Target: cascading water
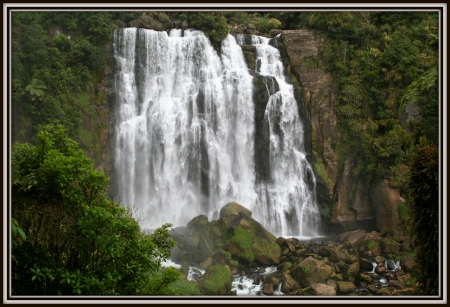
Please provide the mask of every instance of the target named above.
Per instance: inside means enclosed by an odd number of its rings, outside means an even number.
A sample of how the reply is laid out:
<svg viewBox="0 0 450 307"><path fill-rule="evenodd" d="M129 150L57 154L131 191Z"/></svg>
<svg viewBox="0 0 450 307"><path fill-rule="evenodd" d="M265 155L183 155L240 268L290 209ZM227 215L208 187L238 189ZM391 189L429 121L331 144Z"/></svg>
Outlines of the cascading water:
<svg viewBox="0 0 450 307"><path fill-rule="evenodd" d="M255 183L253 77L249 74L241 49L235 38L230 35L223 41L220 56L213 49L207 37L201 31L187 30L172 30L169 34L146 29L126 28L115 31L114 52L116 63L115 77L116 101L114 131L114 172L112 189L120 203L134 206L143 216L142 227L155 228L166 222L179 226L184 225L196 215L205 214L217 219L217 211L229 201L235 201L253 210L255 218L276 235L315 236L319 225L319 214L316 208L314 194L308 186L308 180L314 184L314 175L305 157L302 139L303 132L292 87L285 80L278 50L268 45L265 38L253 37L260 63L259 74L273 76L279 84L279 91L270 96L266 110L265 119L270 131L270 182Z"/></svg>
<svg viewBox="0 0 450 307"><path fill-rule="evenodd" d="M169 35L165 32L132 28L126 28L115 31L115 56L117 63L116 83L117 101L115 131L115 165L117 197L122 203L134 205L144 216L143 226L152 228L169 221L177 226L184 225L195 216L201 214L211 214L231 200L246 204L255 203L254 181L252 156L253 148L252 80L235 39L231 35L223 42L221 59L217 54L204 34L199 31L186 31L181 37L181 30L172 30Z"/></svg>
<svg viewBox="0 0 450 307"><path fill-rule="evenodd" d="M318 226L320 222L320 214L317 207L314 194L315 178L312 168L306 159L303 138L304 133L296 101L294 97L293 86L286 82L279 50L269 45L270 38L252 36L252 43L256 48L257 73L261 75L275 77L280 90L270 96L265 112L264 119L269 126L270 138L270 156L269 160L271 176L269 183L259 183L256 188L258 192L258 203L255 209L256 213L262 216L262 220L269 222L268 228L275 233L281 231L281 235L294 235L302 237L312 237L318 235ZM243 42L242 38L238 41ZM310 182L312 187L308 186Z"/></svg>

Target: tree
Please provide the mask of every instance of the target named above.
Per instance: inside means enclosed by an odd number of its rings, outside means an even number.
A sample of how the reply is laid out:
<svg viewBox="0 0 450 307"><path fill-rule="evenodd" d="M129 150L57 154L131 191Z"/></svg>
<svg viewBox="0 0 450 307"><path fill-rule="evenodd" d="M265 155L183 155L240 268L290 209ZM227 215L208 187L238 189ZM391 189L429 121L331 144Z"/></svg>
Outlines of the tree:
<svg viewBox="0 0 450 307"><path fill-rule="evenodd" d="M411 200L412 226L413 231L417 238L417 262L419 267L418 280L421 285L421 293L428 295L434 295L438 294L439 286L439 160L438 151L436 147L428 145L423 145L414 156L412 164L410 184L409 184Z"/></svg>
<svg viewBox="0 0 450 307"><path fill-rule="evenodd" d="M161 262L170 257L170 248L174 246L168 231L170 224L164 224L152 234L143 234L137 222L133 218L129 210L110 200L106 196L108 180L102 172L94 170L91 162L75 141L67 137L63 127L49 125L41 128L36 137L36 145L22 144L13 146L12 157L12 214L17 221L13 220L13 238L17 238L19 233L23 240L14 240L12 294L29 295L64 295L81 294L86 295L123 294L163 294L171 291L169 285L178 278L178 273L172 269L161 270Z"/></svg>

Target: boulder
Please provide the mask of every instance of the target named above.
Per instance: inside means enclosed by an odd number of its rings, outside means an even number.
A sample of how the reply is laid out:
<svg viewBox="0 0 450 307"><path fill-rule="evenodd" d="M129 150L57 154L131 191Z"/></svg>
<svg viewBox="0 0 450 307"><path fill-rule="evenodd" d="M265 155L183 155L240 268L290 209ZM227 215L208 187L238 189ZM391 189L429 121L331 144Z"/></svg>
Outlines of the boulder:
<svg viewBox="0 0 450 307"><path fill-rule="evenodd" d="M347 294L354 291L356 288L356 286L351 282L339 281L337 282L338 288L338 292L342 294Z"/></svg>
<svg viewBox="0 0 450 307"><path fill-rule="evenodd" d="M380 274L388 272L387 271L387 267L386 269L385 265L380 263L380 264L377 265L375 269L376 273Z"/></svg>
<svg viewBox="0 0 450 307"><path fill-rule="evenodd" d="M296 250L294 246L291 242L288 242L288 246L289 250L291 253L295 253Z"/></svg>
<svg viewBox="0 0 450 307"><path fill-rule="evenodd" d="M369 283L372 282L372 279L370 275L366 273L361 273L360 276L360 280L361 280L365 281Z"/></svg>
<svg viewBox="0 0 450 307"><path fill-rule="evenodd" d="M229 216L230 215L239 215L239 213L241 213L250 217L252 216L252 212L248 209L234 202L231 202L221 208L219 215L220 218L225 218Z"/></svg>
<svg viewBox="0 0 450 307"><path fill-rule="evenodd" d="M200 292L204 295L225 295L231 290L231 286L232 276L230 270L224 266L220 265L215 265L208 268L206 272L200 277L198 281L198 285Z"/></svg>
<svg viewBox="0 0 450 307"><path fill-rule="evenodd" d="M383 238L381 242L381 250L385 253L387 254L396 252L400 251L401 245L392 238L390 237L385 237L387 238Z"/></svg>
<svg viewBox="0 0 450 307"><path fill-rule="evenodd" d="M377 264L383 264L385 262L385 258L381 256L376 256L374 259Z"/></svg>
<svg viewBox="0 0 450 307"><path fill-rule="evenodd" d="M282 237L278 237L276 241L277 244L281 247L283 247L286 243L286 239Z"/></svg>
<svg viewBox="0 0 450 307"><path fill-rule="evenodd" d="M323 296L335 296L336 294L336 290L331 286L326 285L321 283L315 283L311 285L311 289L312 289L314 294L316 295Z"/></svg>
<svg viewBox="0 0 450 307"><path fill-rule="evenodd" d="M332 248L330 251L330 258L329 256L330 261L335 262L346 261L346 260L349 255L347 250L343 249L343 246L339 246Z"/></svg>
<svg viewBox="0 0 450 307"><path fill-rule="evenodd" d="M283 277L281 287L281 292L285 293L289 293L296 290L301 288L300 284L289 274L285 274Z"/></svg>
<svg viewBox="0 0 450 307"><path fill-rule="evenodd" d="M372 261L367 259L361 258L360 260L360 264L361 270L370 271L374 270L373 269L373 265Z"/></svg>
<svg viewBox="0 0 450 307"><path fill-rule="evenodd" d="M207 269L208 268L212 265L213 261L213 258L211 257L207 257L204 261L200 263L200 265L203 269Z"/></svg>
<svg viewBox="0 0 450 307"><path fill-rule="evenodd" d="M280 262L281 252L281 248L276 242L276 237L268 231L259 223L252 218L246 215L239 215L239 224L234 228L235 234L230 240L231 245L235 244L244 243L248 245L251 240L252 243L249 251L247 248L244 252L241 248L240 250L241 254L243 252L247 254L253 253L254 260L265 265L276 265ZM240 230L244 230L247 234L245 234ZM241 241L245 237L246 242ZM230 248L230 251L233 255L233 252ZM251 258L253 257L249 256L247 257Z"/></svg>
<svg viewBox="0 0 450 307"><path fill-rule="evenodd" d="M271 283L265 283L264 285L263 283L262 289L262 293L266 295L273 295L274 293L274 285Z"/></svg>
<svg viewBox="0 0 450 307"><path fill-rule="evenodd" d="M375 284L372 284L367 287L367 288L371 293L376 294L377 294L379 290Z"/></svg>
<svg viewBox="0 0 450 307"><path fill-rule="evenodd" d="M366 240L366 231L364 230L356 230L351 236L347 238L346 242L351 246L354 247L358 247L361 245L365 245L366 243L365 238Z"/></svg>
<svg viewBox="0 0 450 307"><path fill-rule="evenodd" d="M336 281L332 279L328 279L330 280L327 280L327 285L332 287L335 291L336 293L338 289L338 287Z"/></svg>
<svg viewBox="0 0 450 307"><path fill-rule="evenodd" d="M355 262L350 265L349 266L347 270L347 276L351 276L351 277L355 278L359 275L360 271L360 266L359 262Z"/></svg>
<svg viewBox="0 0 450 307"><path fill-rule="evenodd" d="M192 229L199 230L196 228L204 228L204 226L208 224L208 217L205 215L200 215L195 217L190 221L189 221L186 227L186 228L190 230Z"/></svg>
<svg viewBox="0 0 450 307"><path fill-rule="evenodd" d="M220 250L214 253L212 259L213 257L214 264L218 264L225 265L229 264L231 259L231 253L228 252L223 250Z"/></svg>
<svg viewBox="0 0 450 307"><path fill-rule="evenodd" d="M316 283L321 283L325 284L334 272L333 268L323 262L325 261L317 260L310 256L298 264L295 268L291 270L291 274L295 279L296 281L300 283L302 287L310 287L311 284Z"/></svg>

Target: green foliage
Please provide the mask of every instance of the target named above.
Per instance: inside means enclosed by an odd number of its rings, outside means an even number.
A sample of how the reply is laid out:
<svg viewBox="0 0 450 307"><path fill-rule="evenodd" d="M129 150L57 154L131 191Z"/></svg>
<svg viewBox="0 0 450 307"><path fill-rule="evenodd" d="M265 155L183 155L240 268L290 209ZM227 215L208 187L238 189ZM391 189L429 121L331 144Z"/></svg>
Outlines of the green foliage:
<svg viewBox="0 0 450 307"><path fill-rule="evenodd" d="M176 295L187 296L196 296L201 295L201 294L197 287L192 283L186 280L182 280L180 279L176 281L170 286L175 290Z"/></svg>
<svg viewBox="0 0 450 307"><path fill-rule="evenodd" d="M44 95L44 91L42 90L47 89L47 88L41 79L32 79L31 83L23 90L23 94L25 94L25 91L29 92L32 97L31 99L34 101L35 100L35 96L39 97L39 100L42 100L42 96Z"/></svg>
<svg viewBox="0 0 450 307"><path fill-rule="evenodd" d="M210 38L213 45L218 48L220 41L224 39L228 34L229 31L227 21L222 12L201 12L197 13L188 13L188 18L189 26L202 31Z"/></svg>
<svg viewBox="0 0 450 307"><path fill-rule="evenodd" d="M21 244L15 244L13 249L12 286L13 295L66 295L79 294L83 295L152 294L172 294L174 290L169 285L178 278L179 272L173 269L161 270L161 262L170 258L170 250L174 245L169 233L170 224L165 224L150 234L143 234L138 224L132 217L130 210L126 209L106 198L106 191L108 180L104 174L93 169L92 163L78 147L77 143L66 136L64 129L60 126L43 126L36 137L36 145L24 144L14 145L12 155L12 211L17 220L12 223L13 237L16 243L17 233L22 236ZM17 227L20 223L26 232Z"/></svg>
<svg viewBox="0 0 450 307"><path fill-rule="evenodd" d="M255 23L255 25L258 31L260 31L260 33L270 33L268 32L272 29L277 29L281 28L282 24L281 23L278 19L274 18L270 18L266 17L267 18L262 18L258 19Z"/></svg>
<svg viewBox="0 0 450 307"><path fill-rule="evenodd" d="M238 225L234 230L234 236L230 239L229 243L235 246L238 250L237 256L245 260L250 263L251 263L255 260L255 256L252 250L252 247L253 243L251 235L246 231L245 231L241 225Z"/></svg>
<svg viewBox="0 0 450 307"><path fill-rule="evenodd" d="M437 148L429 145L425 145L419 149L413 158L412 163L410 185L412 226L413 234L417 236L417 262L419 270L418 280L421 286L422 293L429 295L438 294L439 282L439 176L439 157Z"/></svg>
<svg viewBox="0 0 450 307"><path fill-rule="evenodd" d="M421 93L427 91L433 87L437 87L438 76L438 72L437 65L428 70L421 76L415 80L409 85L405 94L401 100L400 113L404 110L408 101L414 104L418 102L421 98Z"/></svg>
<svg viewBox="0 0 450 307"><path fill-rule="evenodd" d="M376 248L377 247L377 243L373 240L370 240L367 244L367 248L368 250L372 250Z"/></svg>

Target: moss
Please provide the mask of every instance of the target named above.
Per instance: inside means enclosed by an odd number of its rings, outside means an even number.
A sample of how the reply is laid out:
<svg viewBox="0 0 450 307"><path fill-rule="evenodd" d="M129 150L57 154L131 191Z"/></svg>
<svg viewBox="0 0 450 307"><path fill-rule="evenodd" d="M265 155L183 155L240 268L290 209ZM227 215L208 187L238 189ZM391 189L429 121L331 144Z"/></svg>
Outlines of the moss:
<svg viewBox="0 0 450 307"><path fill-rule="evenodd" d="M229 292L231 288L231 272L224 266L218 264L209 268L205 274L205 279L201 280L199 283L200 290L202 294L209 295L220 295L224 292ZM226 291L223 291L225 287Z"/></svg>
<svg viewBox="0 0 450 307"><path fill-rule="evenodd" d="M311 274L311 268L307 265L301 265L300 267L307 276Z"/></svg>
<svg viewBox="0 0 450 307"><path fill-rule="evenodd" d="M198 288L192 283L186 280L182 280L180 279L173 283L172 282L172 287L175 291L177 296L178 295L182 295L195 296L201 295L201 294Z"/></svg>
<svg viewBox="0 0 450 307"><path fill-rule="evenodd" d="M372 250L375 248L376 248L377 244L374 240L370 240L367 244L367 249Z"/></svg>
<svg viewBox="0 0 450 307"><path fill-rule="evenodd" d="M325 168L323 161L321 157L317 157L317 154L316 156L316 160L314 164L314 166L316 173L319 177L323 179L323 180L326 184L331 191L333 188L333 182L331 178L329 176Z"/></svg>
<svg viewBox="0 0 450 307"><path fill-rule="evenodd" d="M245 231L241 225L238 225L234 230L234 235L230 240L229 242L235 246L238 250L237 256L249 262L250 263L254 261L255 260L255 256L253 252L252 251L252 247L253 243L251 235L246 231Z"/></svg>

